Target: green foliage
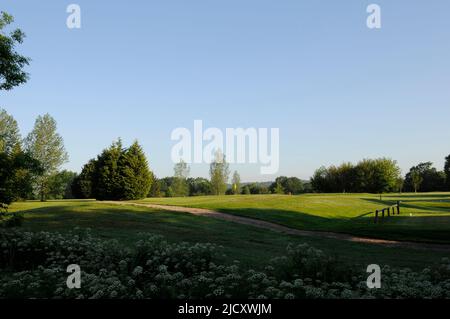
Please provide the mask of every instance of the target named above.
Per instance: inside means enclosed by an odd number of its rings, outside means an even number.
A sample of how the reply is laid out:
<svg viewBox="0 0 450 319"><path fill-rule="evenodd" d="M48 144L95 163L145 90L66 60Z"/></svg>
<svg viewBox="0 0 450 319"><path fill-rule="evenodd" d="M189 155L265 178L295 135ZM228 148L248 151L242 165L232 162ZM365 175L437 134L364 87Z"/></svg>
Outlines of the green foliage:
<svg viewBox="0 0 450 319"><path fill-rule="evenodd" d="M356 167L356 181L357 187L361 189L363 192L374 193L383 193L395 190L397 180L400 175L400 169L397 164L397 162L390 159L383 158L379 159L373 160L368 159L361 161Z"/></svg>
<svg viewBox="0 0 450 319"><path fill-rule="evenodd" d="M394 269L387 266L382 267L383 280L381 289L368 289L366 283L367 274L361 270L341 268L337 260L326 255L321 251L304 244L288 247L286 256L275 259L261 271L242 268L238 262L224 266L220 261L216 246L209 244L168 243L162 237L146 234L129 250L112 241L104 241L94 238L88 233L73 233L66 235L45 232L29 233L12 230L2 230L0 234L1 249L0 256L0 298L127 299L157 298L210 299L238 298L281 299L303 298L312 299L363 298L450 298L450 261L445 259L438 265L416 272L406 269ZM81 289L68 289L66 285L67 274L66 267L71 264L78 264L81 269Z"/></svg>
<svg viewBox="0 0 450 319"><path fill-rule="evenodd" d="M189 188L189 195L192 196L198 196L211 195L212 193L212 189L211 184L207 179L198 177L200 178L189 178L187 181Z"/></svg>
<svg viewBox="0 0 450 319"><path fill-rule="evenodd" d="M141 199L146 197L150 190L151 185L153 181L153 175L149 169L147 160L143 150L137 142L134 142L131 146L123 152L118 162L119 168L119 172L121 179L121 186L122 190L119 199L129 200L132 199Z"/></svg>
<svg viewBox="0 0 450 319"><path fill-rule="evenodd" d="M450 191L450 155L445 158L445 164L444 171L446 178L446 190L449 191Z"/></svg>
<svg viewBox="0 0 450 319"><path fill-rule="evenodd" d="M280 181L276 181L274 184L274 187L272 193L277 194L284 194L285 192L283 187Z"/></svg>
<svg viewBox="0 0 450 319"><path fill-rule="evenodd" d="M295 177L288 177L282 176L277 178L276 178L275 182L271 184L269 188L270 192L274 193L275 194L287 194L296 195L300 194L304 192L304 187L303 182L299 179Z"/></svg>
<svg viewBox="0 0 450 319"><path fill-rule="evenodd" d="M152 178L153 182L152 181L151 187L149 192L148 197L160 197L162 196L161 187L161 181L158 179L152 174Z"/></svg>
<svg viewBox="0 0 450 319"><path fill-rule="evenodd" d="M122 148L122 142L118 140L100 154L95 161L92 161L83 168L82 176L73 184L77 194L81 194L85 199L87 195L91 195L99 200L124 200L141 199L147 197L153 181L153 174L149 169L147 160L141 146L136 142L126 149Z"/></svg>
<svg viewBox="0 0 450 319"><path fill-rule="evenodd" d="M212 190L211 183L206 179L200 177L196 178L168 177L164 177L166 178L159 179L152 184L152 189L154 186L154 190L150 190L149 197L172 197L197 196L212 195ZM183 183L181 188L180 181Z"/></svg>
<svg viewBox="0 0 450 319"><path fill-rule="evenodd" d="M240 194L241 190L241 181L239 173L236 171L235 171L232 178L232 184L231 189L233 194L235 195Z"/></svg>
<svg viewBox="0 0 450 319"><path fill-rule="evenodd" d="M382 193L395 191L398 186L398 180L400 176L400 169L395 161L386 158L374 159L376 160L368 159L362 160L355 166L350 163L345 163L338 167L332 165L328 168L322 167L317 170L311 180L311 185L316 192L329 193L344 193L348 192L359 193Z"/></svg>
<svg viewBox="0 0 450 319"><path fill-rule="evenodd" d="M417 169L413 169L410 173L410 176L407 176L407 181L411 180L410 181L410 185L411 184L415 192L417 193L417 192L420 188L421 185L423 181L423 178L420 173Z"/></svg>
<svg viewBox="0 0 450 319"><path fill-rule="evenodd" d="M116 141L109 148L104 150L97 158L95 165L95 170L93 174L92 187L93 196L99 200L104 200L119 199L123 198L121 190L122 190L121 184L122 180L119 171L119 160L123 152L122 144L121 140Z"/></svg>
<svg viewBox="0 0 450 319"><path fill-rule="evenodd" d="M69 199L74 198L71 187L75 178L77 177L77 173L64 170L50 176L48 182L48 199Z"/></svg>
<svg viewBox="0 0 450 319"><path fill-rule="evenodd" d="M419 191L423 192L444 191L446 188L446 179L445 172L438 171L437 169L433 167L433 163L429 162L424 163L420 163L419 165L412 167L408 173L405 178L405 187L406 191Z"/></svg>
<svg viewBox="0 0 450 319"><path fill-rule="evenodd" d="M248 185L246 185L243 187L242 194L245 195L250 195L251 193L250 189Z"/></svg>
<svg viewBox="0 0 450 319"><path fill-rule="evenodd" d="M210 179L212 190L213 195L220 195L225 194L227 187L227 182L229 178L229 165L226 161L225 155L218 149L215 154L215 158L213 162L211 162L210 167Z"/></svg>
<svg viewBox="0 0 450 319"><path fill-rule="evenodd" d="M9 205L10 203L19 199L26 198L28 193L31 192L32 186L32 180L34 176L39 175L42 171L40 163L28 154L17 149L10 154L4 152L0 153L0 203L4 205Z"/></svg>
<svg viewBox="0 0 450 319"><path fill-rule="evenodd" d="M20 29L16 29L8 33L3 29L14 22L13 17L5 12L0 12L0 86L0 90L9 90L16 86L25 83L28 79L28 74L22 69L29 64L30 59L19 54L15 49L16 45L22 43L25 35Z"/></svg>
<svg viewBox="0 0 450 319"><path fill-rule="evenodd" d="M402 193L404 186L405 181L403 177L398 177L396 181L396 191L397 189L399 193Z"/></svg>
<svg viewBox="0 0 450 319"><path fill-rule="evenodd" d="M56 122L48 113L43 116L40 116L36 119L34 127L25 140L26 151L30 153L32 157L38 160L42 164L43 174L37 179L37 186L40 198L43 202L48 195L49 187L49 181L52 175L58 172L59 168L69 159L66 151L65 151L63 139L57 132L57 126Z"/></svg>
<svg viewBox="0 0 450 319"><path fill-rule="evenodd" d="M250 194L258 195L263 194L269 194L270 192L268 188L264 185L260 183L252 183L247 185L246 185L249 189Z"/></svg>
<svg viewBox="0 0 450 319"><path fill-rule="evenodd" d="M172 177L166 177L158 180L160 186L161 196L164 197L173 197L173 192L171 186L173 184L174 178ZM169 188L170 188L170 192L169 192ZM167 193L171 193L169 194Z"/></svg>
<svg viewBox="0 0 450 319"><path fill-rule="evenodd" d="M96 161L92 158L88 163L84 165L80 174L75 177L71 185L71 191L74 198L81 199L89 199L95 197L93 196L92 185L93 177L96 167Z"/></svg>
<svg viewBox="0 0 450 319"><path fill-rule="evenodd" d="M0 152L11 153L15 149L21 145L21 137L19 131L18 125L16 120L3 109L0 108Z"/></svg>
<svg viewBox="0 0 450 319"><path fill-rule="evenodd" d="M167 190L165 194L166 197L175 197L174 191L173 190L171 186L170 185L167 189Z"/></svg>
<svg viewBox="0 0 450 319"><path fill-rule="evenodd" d="M187 181L188 175L189 177L190 170L187 164L183 160L179 160L181 161L175 165L174 170L174 175L173 182L171 186L173 191L174 196L178 197L182 197L190 195L189 194L189 189Z"/></svg>
<svg viewBox="0 0 450 319"><path fill-rule="evenodd" d="M33 194L34 185L36 184L36 181L43 172L42 166L40 162L34 158L28 153L25 153L19 148L17 146L11 155L12 166L11 173L12 179L11 190L14 195L14 201L27 199L32 198Z"/></svg>

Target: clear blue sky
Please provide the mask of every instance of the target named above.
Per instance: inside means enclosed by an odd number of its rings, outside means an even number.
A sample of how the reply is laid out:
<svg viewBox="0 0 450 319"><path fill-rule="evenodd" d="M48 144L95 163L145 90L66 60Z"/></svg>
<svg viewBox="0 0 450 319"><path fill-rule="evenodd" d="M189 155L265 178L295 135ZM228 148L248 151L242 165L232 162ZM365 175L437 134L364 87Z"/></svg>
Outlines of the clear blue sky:
<svg viewBox="0 0 450 319"><path fill-rule="evenodd" d="M417 1L409 0L336 1L298 0L166 0L162 1L50 0L43 1L1 0L0 9L15 15L16 22L28 35L20 51L34 60L28 70L32 78L26 85L0 95L0 105L18 120L23 136L29 132L37 115L48 112L56 119L70 157L65 167L75 171L119 136L128 144L137 138L144 147L152 168L159 177L172 174L170 133L176 127L192 128L194 119L202 119L206 127L280 127L280 174L309 178L318 166L358 160L368 157L390 157L398 161L404 172L421 161L433 161L440 169L450 149L450 2L446 0ZM375 2L382 7L382 30L371 30L366 27L366 6ZM71 3L80 4L82 11L82 29L70 31L66 26L66 7ZM260 176L258 164L231 167L240 171L243 180L272 180L272 176ZM192 175L208 176L208 165L193 165Z"/></svg>

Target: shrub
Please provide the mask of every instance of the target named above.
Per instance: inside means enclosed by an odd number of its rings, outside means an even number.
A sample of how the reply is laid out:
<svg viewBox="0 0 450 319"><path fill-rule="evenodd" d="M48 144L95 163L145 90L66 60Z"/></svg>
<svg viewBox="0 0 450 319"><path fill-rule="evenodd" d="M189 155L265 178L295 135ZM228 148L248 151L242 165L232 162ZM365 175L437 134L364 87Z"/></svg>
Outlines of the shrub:
<svg viewBox="0 0 450 319"><path fill-rule="evenodd" d="M328 257L322 252L307 245L289 246L285 257L275 259L262 271L243 269L238 263L222 264L217 246L210 244L169 243L159 236L143 234L133 249L126 249L115 241L105 241L92 237L89 232L75 231L66 235L44 232L32 233L9 229L0 231L0 298L124 298L129 299L152 298L185 298L189 299L206 298L263 298L316 298L450 298L450 260L443 259L441 265L418 272L407 269L398 270L387 267L383 268L382 289L369 290L365 282L367 274L353 269L344 271L336 259ZM81 268L81 289L71 289L66 288L67 275L66 267L71 264L78 264Z"/></svg>

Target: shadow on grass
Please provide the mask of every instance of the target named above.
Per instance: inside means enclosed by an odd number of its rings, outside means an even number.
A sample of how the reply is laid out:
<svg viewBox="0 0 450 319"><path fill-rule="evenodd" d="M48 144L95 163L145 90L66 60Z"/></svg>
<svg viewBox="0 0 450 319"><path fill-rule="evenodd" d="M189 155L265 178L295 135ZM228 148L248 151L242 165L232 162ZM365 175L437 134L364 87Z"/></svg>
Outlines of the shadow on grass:
<svg viewBox="0 0 450 319"><path fill-rule="evenodd" d="M53 206L34 208L27 210L21 212L25 214L25 228L48 224L49 228L58 229L68 229L76 227L106 229L111 229L121 231L126 230L139 231L152 230L158 227L163 228L177 223L178 222L183 223L187 217L180 214L176 216L172 214L150 209L142 208L101 205L93 207L89 205L71 206Z"/></svg>
<svg viewBox="0 0 450 319"><path fill-rule="evenodd" d="M116 239L128 246L133 246L141 233L146 232L164 236L168 241L209 242L225 247L221 251L227 255L226 259L231 262L236 258L253 267L260 265L262 260L267 260L284 253L285 248L289 242L300 243L306 242L325 250L330 254L336 253L352 263L358 262L367 263L377 259L378 263L423 265L443 255L435 252L408 250L401 250L359 243L352 243L327 239L295 236L287 235L207 217L195 216L185 213L163 211L147 208L86 203L78 205L61 205L33 208L26 211L24 229L34 231L52 231L65 232L76 227L92 229L94 235L106 239ZM294 228L299 227L306 228L330 228L335 231L389 239L401 239L431 241L443 242L442 238L448 238L448 231L442 230L416 233L417 229L398 226L389 222L384 225L371 225L369 219L360 222L350 219L327 218L289 210L253 209L244 208L240 210L222 210L226 213L267 220L274 218L273 222Z"/></svg>
<svg viewBox="0 0 450 319"><path fill-rule="evenodd" d="M69 230L76 227L87 228L104 233L111 232L110 237L119 236L124 237L142 232L148 232L165 235L203 241L205 236L215 241L226 242L222 237L231 238L232 233L255 227L239 225L235 223L202 216L196 216L186 213L164 211L143 207L134 207L103 204L94 206L90 203L76 205L64 205L33 208L25 211L24 229L51 230ZM369 237L400 240L450 242L450 216L418 216L396 215L386 219L378 224L374 224L371 212L365 213L355 217L344 218L334 217L324 217L291 210L249 208L231 209L222 208L217 211L228 214L266 221L300 230L327 231L357 235ZM389 206L395 202L373 199L364 199L380 205L380 208ZM423 210L435 211L437 209L418 207L404 203L405 207ZM449 210L441 210L447 214Z"/></svg>

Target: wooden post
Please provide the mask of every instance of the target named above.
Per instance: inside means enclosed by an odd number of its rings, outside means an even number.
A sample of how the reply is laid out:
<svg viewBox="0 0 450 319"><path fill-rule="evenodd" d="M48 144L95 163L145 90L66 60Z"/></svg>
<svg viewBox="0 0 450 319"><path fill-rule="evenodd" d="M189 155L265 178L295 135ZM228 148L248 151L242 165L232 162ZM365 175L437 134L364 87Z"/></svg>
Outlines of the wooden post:
<svg viewBox="0 0 450 319"><path fill-rule="evenodd" d="M375 216L374 221L376 225L378 222L378 210L375 211Z"/></svg>
<svg viewBox="0 0 450 319"><path fill-rule="evenodd" d="M388 207L387 210L387 216L390 217L390 207Z"/></svg>
<svg viewBox="0 0 450 319"><path fill-rule="evenodd" d="M400 215L400 201L397 201L397 214Z"/></svg>
<svg viewBox="0 0 450 319"><path fill-rule="evenodd" d="M382 219L384 219L385 215L385 209L383 209L382 212Z"/></svg>

